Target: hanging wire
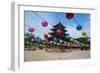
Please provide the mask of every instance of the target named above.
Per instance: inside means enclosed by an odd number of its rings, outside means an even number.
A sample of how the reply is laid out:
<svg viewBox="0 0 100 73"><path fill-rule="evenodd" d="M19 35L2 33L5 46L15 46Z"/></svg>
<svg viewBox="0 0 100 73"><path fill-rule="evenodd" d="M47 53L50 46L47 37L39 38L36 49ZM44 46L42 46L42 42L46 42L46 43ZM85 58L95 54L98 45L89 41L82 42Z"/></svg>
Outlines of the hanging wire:
<svg viewBox="0 0 100 73"><path fill-rule="evenodd" d="M74 16L73 19L78 25L81 25L76 19Z"/></svg>
<svg viewBox="0 0 100 73"><path fill-rule="evenodd" d="M26 23L25 26L30 27L32 26L27 25Z"/></svg>
<svg viewBox="0 0 100 73"><path fill-rule="evenodd" d="M34 14L43 20L45 20L45 19L36 13L37 12L32 11ZM45 33L41 31L40 30L35 28L35 30L40 31L38 32ZM26 24L25 25L30 28L32 26L30 26Z"/></svg>
<svg viewBox="0 0 100 73"><path fill-rule="evenodd" d="M45 19L36 13L37 12L32 11L33 13L43 20L45 20Z"/></svg>
<svg viewBox="0 0 100 73"><path fill-rule="evenodd" d="M38 14L34 11L32 11L33 13L43 20L47 20L45 19ZM54 24L49 24L52 25Z"/></svg>
<svg viewBox="0 0 100 73"><path fill-rule="evenodd" d="M33 13L37 16L43 20L46 20L34 11L30 11ZM73 17L73 19L77 24L82 25L80 24L79 24L75 17ZM37 30L42 33L44 32L39 31L39 29L35 29ZM26 26L31 27L29 25L25 24ZM51 23L50 25L52 25ZM60 19L59 20L60 22Z"/></svg>

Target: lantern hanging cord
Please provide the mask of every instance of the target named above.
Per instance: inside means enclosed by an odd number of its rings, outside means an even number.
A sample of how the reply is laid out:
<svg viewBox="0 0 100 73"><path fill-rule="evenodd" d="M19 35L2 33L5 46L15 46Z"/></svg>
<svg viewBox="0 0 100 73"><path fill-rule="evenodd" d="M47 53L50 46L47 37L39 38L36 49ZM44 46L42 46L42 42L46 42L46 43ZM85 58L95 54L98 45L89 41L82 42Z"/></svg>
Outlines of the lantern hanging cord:
<svg viewBox="0 0 100 73"><path fill-rule="evenodd" d="M34 14L43 20L46 20L38 14L36 12L32 11ZM50 25L52 25L51 23Z"/></svg>
<svg viewBox="0 0 100 73"><path fill-rule="evenodd" d="M30 26L26 24L24 25L30 28L32 26Z"/></svg>
<svg viewBox="0 0 100 73"><path fill-rule="evenodd" d="M45 19L36 13L37 12L32 11L33 13L43 20L45 20Z"/></svg>
<svg viewBox="0 0 100 73"><path fill-rule="evenodd" d="M81 25L76 19L74 16L73 19L77 24Z"/></svg>

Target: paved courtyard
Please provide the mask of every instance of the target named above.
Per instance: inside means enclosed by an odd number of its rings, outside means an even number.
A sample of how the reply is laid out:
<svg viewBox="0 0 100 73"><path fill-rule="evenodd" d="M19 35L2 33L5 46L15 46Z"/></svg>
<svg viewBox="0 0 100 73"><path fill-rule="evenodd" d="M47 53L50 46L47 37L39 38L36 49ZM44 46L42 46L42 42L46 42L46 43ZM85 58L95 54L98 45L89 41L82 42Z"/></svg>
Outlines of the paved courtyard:
<svg viewBox="0 0 100 73"><path fill-rule="evenodd" d="M54 52L46 52L45 50L41 50L29 51L24 51L24 61L27 61L25 62L30 61L37 61L50 60L61 60L65 59L63 60L67 59L65 60L76 59L86 59L90 58L90 50L81 50L77 49L75 50L70 51L72 52L69 51L60 53Z"/></svg>

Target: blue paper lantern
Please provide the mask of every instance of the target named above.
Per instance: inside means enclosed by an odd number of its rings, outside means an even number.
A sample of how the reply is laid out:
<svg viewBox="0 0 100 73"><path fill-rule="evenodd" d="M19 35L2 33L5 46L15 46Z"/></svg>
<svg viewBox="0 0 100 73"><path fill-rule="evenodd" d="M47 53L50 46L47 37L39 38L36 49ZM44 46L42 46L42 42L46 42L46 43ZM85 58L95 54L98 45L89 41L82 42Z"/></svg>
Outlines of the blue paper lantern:
<svg viewBox="0 0 100 73"><path fill-rule="evenodd" d="M78 30L82 30L82 26L81 25L77 25L76 29Z"/></svg>
<svg viewBox="0 0 100 73"><path fill-rule="evenodd" d="M34 38L38 41L41 41L41 38L39 37Z"/></svg>
<svg viewBox="0 0 100 73"><path fill-rule="evenodd" d="M65 36L66 40L67 39L71 38L69 36Z"/></svg>
<svg viewBox="0 0 100 73"><path fill-rule="evenodd" d="M54 41L58 40L54 37L53 40Z"/></svg>

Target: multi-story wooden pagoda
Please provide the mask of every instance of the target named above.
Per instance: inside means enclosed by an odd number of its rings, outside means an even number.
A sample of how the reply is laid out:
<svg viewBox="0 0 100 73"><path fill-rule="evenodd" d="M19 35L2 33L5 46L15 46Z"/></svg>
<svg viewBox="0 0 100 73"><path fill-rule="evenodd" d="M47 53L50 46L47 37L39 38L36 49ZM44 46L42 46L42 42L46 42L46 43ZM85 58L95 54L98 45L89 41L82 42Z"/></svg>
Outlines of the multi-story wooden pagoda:
<svg viewBox="0 0 100 73"><path fill-rule="evenodd" d="M66 40L66 36L69 36L69 34L65 32L69 31L65 29L67 27L63 26L60 22L58 24L53 26L53 29L50 30L53 32L48 33L51 35L50 40L54 39L52 38L54 37L59 40Z"/></svg>

